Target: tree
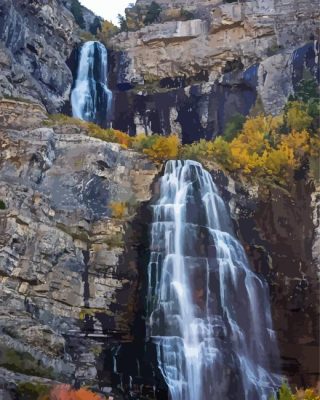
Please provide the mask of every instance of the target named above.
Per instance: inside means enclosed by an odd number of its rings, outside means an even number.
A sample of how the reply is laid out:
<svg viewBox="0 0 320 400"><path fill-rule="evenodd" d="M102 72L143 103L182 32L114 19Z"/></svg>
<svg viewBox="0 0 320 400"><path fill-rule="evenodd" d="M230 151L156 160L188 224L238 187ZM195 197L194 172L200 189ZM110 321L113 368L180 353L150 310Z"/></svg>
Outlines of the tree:
<svg viewBox="0 0 320 400"><path fill-rule="evenodd" d="M81 4L80 4L79 0L72 0L71 2L71 6L70 10L72 13L74 17L77 24L78 24L80 28L85 29L85 21L83 17L82 8Z"/></svg>
<svg viewBox="0 0 320 400"><path fill-rule="evenodd" d="M96 17L95 18L93 22L90 26L89 30L93 35L97 35L97 32L102 29L101 24L100 18Z"/></svg>
<svg viewBox="0 0 320 400"><path fill-rule="evenodd" d="M224 139L229 142L233 140L242 129L243 126L246 120L246 117L239 113L235 113L229 120L226 125L224 132Z"/></svg>
<svg viewBox="0 0 320 400"><path fill-rule="evenodd" d="M153 23L159 21L159 17L162 10L161 6L157 3L154 0L150 5L147 11L146 16L144 20L145 25L148 25Z"/></svg>
<svg viewBox="0 0 320 400"><path fill-rule="evenodd" d="M120 31L119 30L119 29L111 22L106 20L102 22L100 31L99 31L97 35L98 39L102 42L107 46L110 39L113 36Z"/></svg>
<svg viewBox="0 0 320 400"><path fill-rule="evenodd" d="M117 17L121 33L122 32L126 32L128 31L128 27L127 22L125 17L120 14L119 13Z"/></svg>

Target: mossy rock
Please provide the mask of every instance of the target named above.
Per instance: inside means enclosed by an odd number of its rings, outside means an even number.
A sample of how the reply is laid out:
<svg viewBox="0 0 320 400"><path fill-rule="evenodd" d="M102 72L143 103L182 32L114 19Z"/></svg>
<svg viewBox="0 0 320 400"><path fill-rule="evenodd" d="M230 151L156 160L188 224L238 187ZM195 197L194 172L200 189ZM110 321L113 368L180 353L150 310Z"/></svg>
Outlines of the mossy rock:
<svg viewBox="0 0 320 400"><path fill-rule="evenodd" d="M18 384L16 391L17 394L19 399L28 400L45 400L49 399L49 395L51 388L51 386L35 382L23 382Z"/></svg>
<svg viewBox="0 0 320 400"><path fill-rule="evenodd" d="M44 366L41 360L36 360L31 354L26 352L20 351L10 348L3 344L0 344L0 366L5 368L11 371L28 375L32 376L36 376L54 379L55 375L52 367L48 367Z"/></svg>

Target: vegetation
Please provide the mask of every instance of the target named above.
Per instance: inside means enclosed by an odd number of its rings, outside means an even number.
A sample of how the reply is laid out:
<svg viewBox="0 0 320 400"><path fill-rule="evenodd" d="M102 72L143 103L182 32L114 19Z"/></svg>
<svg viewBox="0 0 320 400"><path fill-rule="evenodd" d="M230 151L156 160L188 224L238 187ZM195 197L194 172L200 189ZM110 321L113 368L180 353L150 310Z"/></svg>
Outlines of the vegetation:
<svg viewBox="0 0 320 400"><path fill-rule="evenodd" d="M122 219L127 215L128 211L128 210L127 206L125 202L111 202L109 205L112 215L112 217L118 219Z"/></svg>
<svg viewBox="0 0 320 400"><path fill-rule="evenodd" d="M239 131L241 131L242 127L246 120L246 117L239 113L235 113L230 119L227 123L225 128L224 135L225 140L229 142L235 138Z"/></svg>
<svg viewBox="0 0 320 400"><path fill-rule="evenodd" d="M121 32L127 32L128 30L128 26L127 22L126 17L121 15L122 14L118 14L118 17L117 15L120 31Z"/></svg>
<svg viewBox="0 0 320 400"><path fill-rule="evenodd" d="M316 392L314 389L298 390L297 390L295 394L293 394L289 386L285 383L283 383L283 384L279 390L278 397L277 395L277 400L320 400L320 396ZM276 400L274 396L269 400Z"/></svg>
<svg viewBox="0 0 320 400"><path fill-rule="evenodd" d="M99 30L100 32L102 28L102 27L100 18L96 16L92 24L90 25L89 30L92 35L97 35Z"/></svg>
<svg viewBox="0 0 320 400"><path fill-rule="evenodd" d="M145 25L149 25L151 24L159 21L160 14L162 10L161 6L157 3L154 1L152 1L152 2L148 8L145 19L144 20Z"/></svg>
<svg viewBox="0 0 320 400"><path fill-rule="evenodd" d="M96 124L84 121L61 114L56 114L48 117L48 119L44 124L48 126L62 126L67 124L71 125L75 125L83 129L89 136L108 142L116 143L120 144L123 149L133 149L141 152L147 155L156 162L161 162L170 159L179 157L180 143L179 138L175 135L166 136L158 135L153 135L149 136L142 134L132 137L125 133L114 129L104 129L97 125Z"/></svg>
<svg viewBox="0 0 320 400"><path fill-rule="evenodd" d="M17 391L18 397L23 399L26 400L44 400L48 399L50 391L50 386L48 385L42 384L35 382L22 382L17 385Z"/></svg>
<svg viewBox="0 0 320 400"><path fill-rule="evenodd" d="M72 13L74 17L76 22L79 26L80 28L85 29L85 22L83 17L82 8L81 4L80 4L79 0L72 0L71 2L71 6L70 10Z"/></svg>
<svg viewBox="0 0 320 400"><path fill-rule="evenodd" d="M312 129L314 119L307 105L301 101L295 100L288 103L283 114L277 117L260 115L246 119L241 129L237 132L237 128L242 123L241 119L232 120L227 127L226 137L219 137L213 141L207 141L203 140L183 147L181 155L185 158L190 158L205 162L213 160L229 172L240 174L250 179L259 179L265 183L273 183L285 186L290 185L297 170L306 165L311 158L320 156L320 144L319 133Z"/></svg>
<svg viewBox="0 0 320 400"><path fill-rule="evenodd" d="M97 36L98 40L102 42L106 45L108 45L108 42L111 38L112 37L119 32L119 28L118 28L111 22L106 20L102 22L100 29L97 33Z"/></svg>
<svg viewBox="0 0 320 400"><path fill-rule="evenodd" d="M62 124L69 123L79 125L91 136L106 141L120 144L122 148L131 149L142 152L156 162L163 162L169 159L181 158L198 160L204 163L215 162L223 169L231 173L239 175L248 180L255 180L267 185L277 184L286 187L290 187L298 171L305 171L310 168L314 177L320 177L319 161L320 151L320 141L318 92L313 80L306 80L300 84L294 97L290 98L281 115L275 116L260 114L246 118L240 114L235 114L227 124L224 135L210 141L203 140L187 145L182 146L179 139L176 135L164 136L155 134L150 136L142 134L132 137L125 133L114 129L103 129L97 125L61 115L51 116L46 124ZM125 207L118 206L113 211L120 219L125 211Z"/></svg>
<svg viewBox="0 0 320 400"><path fill-rule="evenodd" d="M4 201L1 199L0 200L0 210L5 210L6 209L6 205Z"/></svg>
<svg viewBox="0 0 320 400"><path fill-rule="evenodd" d="M70 385L58 385L51 390L48 400L101 400L105 398L101 395L97 394L85 388L82 388L78 390L73 389Z"/></svg>
<svg viewBox="0 0 320 400"><path fill-rule="evenodd" d="M4 344L0 344L0 366L8 369L15 372L22 373L28 375L50 378L54 378L53 369L45 367L40 360L36 360L30 353L19 351L8 347Z"/></svg>

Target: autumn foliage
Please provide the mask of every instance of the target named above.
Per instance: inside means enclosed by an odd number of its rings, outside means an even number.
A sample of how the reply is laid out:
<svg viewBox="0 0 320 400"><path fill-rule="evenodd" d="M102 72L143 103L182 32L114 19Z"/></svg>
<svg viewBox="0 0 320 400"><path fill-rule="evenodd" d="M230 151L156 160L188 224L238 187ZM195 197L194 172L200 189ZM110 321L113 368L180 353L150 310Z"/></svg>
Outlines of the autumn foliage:
<svg viewBox="0 0 320 400"><path fill-rule="evenodd" d="M51 391L49 396L49 400L103 400L103 397L97 394L92 392L88 389L82 388L78 390L73 389L70 385L61 385L54 387Z"/></svg>

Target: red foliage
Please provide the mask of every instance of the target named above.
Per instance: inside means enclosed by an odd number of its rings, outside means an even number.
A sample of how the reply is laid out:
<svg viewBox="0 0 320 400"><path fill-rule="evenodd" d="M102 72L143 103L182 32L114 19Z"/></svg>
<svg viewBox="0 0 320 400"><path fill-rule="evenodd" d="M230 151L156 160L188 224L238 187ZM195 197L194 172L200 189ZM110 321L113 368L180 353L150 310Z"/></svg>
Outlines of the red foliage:
<svg viewBox="0 0 320 400"><path fill-rule="evenodd" d="M84 388L78 389L80 390L75 390L69 385L60 385L53 388L50 393L50 400L103 400L103 398L99 395L90 391L90 390Z"/></svg>

